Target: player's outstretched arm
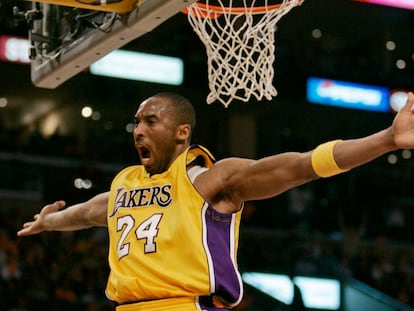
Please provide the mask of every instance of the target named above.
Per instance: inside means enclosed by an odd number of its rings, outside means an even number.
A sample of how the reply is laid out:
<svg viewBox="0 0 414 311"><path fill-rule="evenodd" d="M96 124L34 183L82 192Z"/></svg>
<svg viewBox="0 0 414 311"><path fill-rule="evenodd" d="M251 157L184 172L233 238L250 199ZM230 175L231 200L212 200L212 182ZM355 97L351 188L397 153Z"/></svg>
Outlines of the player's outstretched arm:
<svg viewBox="0 0 414 311"><path fill-rule="evenodd" d="M407 102L398 113L394 119L392 126L388 128L366 137L358 139L348 140L338 143L335 147L334 158L340 167L349 169L369 162L385 153L398 149L414 149L414 116L413 112L414 98L414 94L410 92L408 95Z"/></svg>
<svg viewBox="0 0 414 311"><path fill-rule="evenodd" d="M106 217L109 192L99 194L87 201L64 208L66 204L65 201L57 201L51 204L44 206L40 212L34 216L34 220L24 223L22 229L17 232L17 236L25 236L37 234L46 231L71 231L85 229L95 226L107 226L107 222Z"/></svg>
<svg viewBox="0 0 414 311"><path fill-rule="evenodd" d="M337 140L322 144L313 150L304 153L288 152L260 159L256 161L247 159L231 158L217 162L210 170L199 176L195 183L196 187L210 202L214 203L216 207L221 208L220 201L225 196L227 204L219 211L230 212L235 211L243 201L264 199L277 195L291 188L321 177L328 177L338 174L367 163L386 153L398 149L414 149L414 116L413 111L414 95L409 92L406 104L399 112L394 119L392 126L365 137L355 139ZM236 202L232 205L227 203Z"/></svg>

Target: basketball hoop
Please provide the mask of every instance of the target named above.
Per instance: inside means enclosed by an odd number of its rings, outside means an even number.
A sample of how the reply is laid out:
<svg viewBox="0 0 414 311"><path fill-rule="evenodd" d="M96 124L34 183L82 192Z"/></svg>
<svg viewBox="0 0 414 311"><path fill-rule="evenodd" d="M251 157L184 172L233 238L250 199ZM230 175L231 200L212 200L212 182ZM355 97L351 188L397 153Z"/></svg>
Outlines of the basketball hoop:
<svg viewBox="0 0 414 311"><path fill-rule="evenodd" d="M237 5L235 0L216 0L213 5L211 0L205 0L205 2L195 2L183 11L188 15L188 20L206 48L208 63L208 75L210 92L206 100L209 105L218 99L226 108L234 98L246 102L253 96L258 100L266 99L270 100L278 94L273 84L274 72L273 65L275 58L275 34L277 22L294 7L302 4L303 0L283 0L278 4L270 4L268 0L240 0Z"/></svg>

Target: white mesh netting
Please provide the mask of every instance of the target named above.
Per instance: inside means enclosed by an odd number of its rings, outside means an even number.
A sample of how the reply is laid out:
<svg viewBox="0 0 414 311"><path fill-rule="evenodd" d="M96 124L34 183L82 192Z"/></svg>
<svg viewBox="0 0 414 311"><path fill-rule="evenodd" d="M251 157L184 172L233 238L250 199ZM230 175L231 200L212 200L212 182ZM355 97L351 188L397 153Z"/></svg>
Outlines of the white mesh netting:
<svg viewBox="0 0 414 311"><path fill-rule="evenodd" d="M264 0L259 10L257 0L243 0L241 5L236 8L235 3L231 0L225 2L221 0L216 0L215 5L210 4L208 0L203 3L194 3L187 8L188 20L206 48L208 63L208 75L210 92L206 99L208 104L218 100L226 107L235 99L247 102L253 96L258 100L266 99L270 100L278 94L273 84L274 74L273 64L275 59L275 34L277 21L294 7L301 4L304 0L283 0L278 7L268 5L268 0Z"/></svg>

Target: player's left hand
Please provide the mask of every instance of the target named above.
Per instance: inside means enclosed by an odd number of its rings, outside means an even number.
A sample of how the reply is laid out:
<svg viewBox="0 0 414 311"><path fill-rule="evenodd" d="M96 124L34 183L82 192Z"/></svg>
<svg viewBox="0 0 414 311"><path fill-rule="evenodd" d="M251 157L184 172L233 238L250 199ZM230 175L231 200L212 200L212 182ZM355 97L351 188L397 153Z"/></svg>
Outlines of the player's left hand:
<svg viewBox="0 0 414 311"><path fill-rule="evenodd" d="M406 103L400 110L395 118L393 122L393 130L394 142L398 148L405 149L410 149L414 148L414 113L413 109L414 101L414 94L409 91L408 96Z"/></svg>

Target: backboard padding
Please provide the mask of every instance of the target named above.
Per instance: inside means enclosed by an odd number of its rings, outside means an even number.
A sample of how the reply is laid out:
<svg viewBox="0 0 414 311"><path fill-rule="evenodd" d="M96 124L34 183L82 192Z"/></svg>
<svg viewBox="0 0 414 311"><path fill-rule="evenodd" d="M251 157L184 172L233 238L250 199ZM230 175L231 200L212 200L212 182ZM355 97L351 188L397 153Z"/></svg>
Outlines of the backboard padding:
<svg viewBox="0 0 414 311"><path fill-rule="evenodd" d="M69 0L28 0L34 2L41 2L55 5L60 6L64 6L78 8L82 8L90 10L94 10L110 12L127 13L133 10L136 5L138 5L136 0L106 1L105 0L106 4L101 4L97 1L91 1L94 4L88 4L90 1Z"/></svg>
<svg viewBox="0 0 414 311"><path fill-rule="evenodd" d="M139 8L135 9L127 15L123 15L124 19L117 19L109 33L102 32L96 29L92 30L66 47L62 48L62 51L54 57L46 59L38 56L31 64L31 80L36 87L54 89L69 79L82 71L90 65L110 52L123 46L135 39L149 32L168 19L176 14L196 0L142 0Z"/></svg>

